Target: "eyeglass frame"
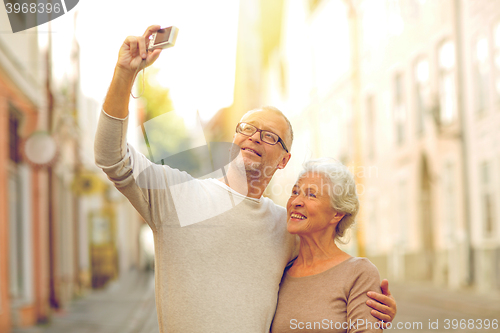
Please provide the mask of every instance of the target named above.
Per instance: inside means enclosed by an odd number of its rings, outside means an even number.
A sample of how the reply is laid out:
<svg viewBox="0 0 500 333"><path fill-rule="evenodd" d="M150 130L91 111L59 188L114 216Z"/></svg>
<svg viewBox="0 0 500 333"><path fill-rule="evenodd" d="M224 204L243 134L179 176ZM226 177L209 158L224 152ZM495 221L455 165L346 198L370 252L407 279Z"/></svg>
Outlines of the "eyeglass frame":
<svg viewBox="0 0 500 333"><path fill-rule="evenodd" d="M271 131L265 130L260 129L253 125L249 123L243 122L239 122L236 127L236 133L249 137L253 136L256 132L260 132L260 137L261 141L267 144L271 145L275 145L278 143L280 143L285 151L287 152L285 153L289 153L289 151L284 142L279 135ZM238 129L240 126L240 124L244 124L252 126L255 130L251 135L247 135L238 131ZM264 141L263 136L263 132L267 132L275 135L279 138L275 144Z"/></svg>

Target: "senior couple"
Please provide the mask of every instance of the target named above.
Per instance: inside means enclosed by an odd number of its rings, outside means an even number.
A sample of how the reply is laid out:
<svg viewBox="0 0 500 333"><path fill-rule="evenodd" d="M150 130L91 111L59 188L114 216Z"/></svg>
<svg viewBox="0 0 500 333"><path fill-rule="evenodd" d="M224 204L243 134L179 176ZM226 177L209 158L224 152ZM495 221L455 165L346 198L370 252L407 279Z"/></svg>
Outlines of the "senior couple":
<svg viewBox="0 0 500 333"><path fill-rule="evenodd" d="M137 69L155 62L161 50L146 53L146 41L160 26L148 27L143 36L126 38L120 50L117 64L99 121L95 144L96 163L114 184L128 199L152 229L155 241L155 293L160 332L246 333L285 332L351 332L380 331L378 320L392 321L396 312L396 304L388 289L386 279L381 283L376 267L366 259L353 257L339 249L336 242L353 223L359 206L353 177L342 164L326 159L307 161L297 180L285 209L262 195L276 170L284 168L290 159L293 134L289 121L279 110L269 107L248 111L236 127L233 143L239 150L237 159L228 166L225 178L199 180L168 166L154 164L126 143L129 96ZM185 224L182 220L192 215L199 217L197 223ZM234 206L224 206L229 197ZM138 176L147 177L146 181L138 181Z"/></svg>

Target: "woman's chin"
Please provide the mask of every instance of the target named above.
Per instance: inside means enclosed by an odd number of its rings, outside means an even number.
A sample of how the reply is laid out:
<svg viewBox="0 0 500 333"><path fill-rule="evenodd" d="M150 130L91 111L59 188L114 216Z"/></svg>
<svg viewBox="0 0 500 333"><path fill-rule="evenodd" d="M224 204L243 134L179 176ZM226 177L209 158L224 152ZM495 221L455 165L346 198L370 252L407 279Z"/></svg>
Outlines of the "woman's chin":
<svg viewBox="0 0 500 333"><path fill-rule="evenodd" d="M301 228L299 226L292 224L289 223L287 226L287 231L291 234L299 234L301 230Z"/></svg>

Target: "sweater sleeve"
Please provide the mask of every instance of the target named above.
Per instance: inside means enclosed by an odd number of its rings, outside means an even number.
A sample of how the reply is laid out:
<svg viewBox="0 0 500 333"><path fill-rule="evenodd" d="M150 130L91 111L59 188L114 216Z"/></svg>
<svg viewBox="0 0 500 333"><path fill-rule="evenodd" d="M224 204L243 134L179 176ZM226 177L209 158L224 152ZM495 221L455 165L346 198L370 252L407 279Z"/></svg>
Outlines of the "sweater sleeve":
<svg viewBox="0 0 500 333"><path fill-rule="evenodd" d="M128 118L123 119L115 118L107 114L103 110L100 116L97 129L94 148L96 165L103 170L119 191L126 196L139 213L155 232L159 224L169 213L172 209L172 205L168 195L167 178L171 179L179 176L180 172L151 162L142 154L126 143L126 138Z"/></svg>
<svg viewBox="0 0 500 333"><path fill-rule="evenodd" d="M359 261L352 273L354 278L347 302L347 319L348 323L352 323L349 327L348 332L352 333L365 332L382 332L378 323L378 319L371 315L371 308L366 305L366 301L368 300L367 292L370 291L381 292L380 287L380 277L377 268L367 258Z"/></svg>

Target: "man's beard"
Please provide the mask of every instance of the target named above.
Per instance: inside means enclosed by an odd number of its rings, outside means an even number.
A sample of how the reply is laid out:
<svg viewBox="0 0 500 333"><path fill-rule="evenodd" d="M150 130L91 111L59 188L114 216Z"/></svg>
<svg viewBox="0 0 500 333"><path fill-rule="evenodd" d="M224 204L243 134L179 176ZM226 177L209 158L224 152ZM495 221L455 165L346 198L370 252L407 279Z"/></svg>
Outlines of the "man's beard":
<svg viewBox="0 0 500 333"><path fill-rule="evenodd" d="M240 154L239 157L232 161L235 163L236 169L240 172L240 176L244 177L248 180L253 179L260 179L263 175L263 165L261 161L253 161L245 158ZM244 175L243 173L244 170Z"/></svg>
<svg viewBox="0 0 500 333"><path fill-rule="evenodd" d="M245 170L246 176L252 175L252 177L259 176L262 174L261 169L263 164L259 161L252 161L247 159L243 157L241 148L237 145L233 144L230 151L232 163L236 163L237 167L239 171Z"/></svg>
<svg viewBox="0 0 500 333"><path fill-rule="evenodd" d="M248 161L244 161L245 170L247 175L247 177L258 178L260 178L262 174L262 163L260 162Z"/></svg>

